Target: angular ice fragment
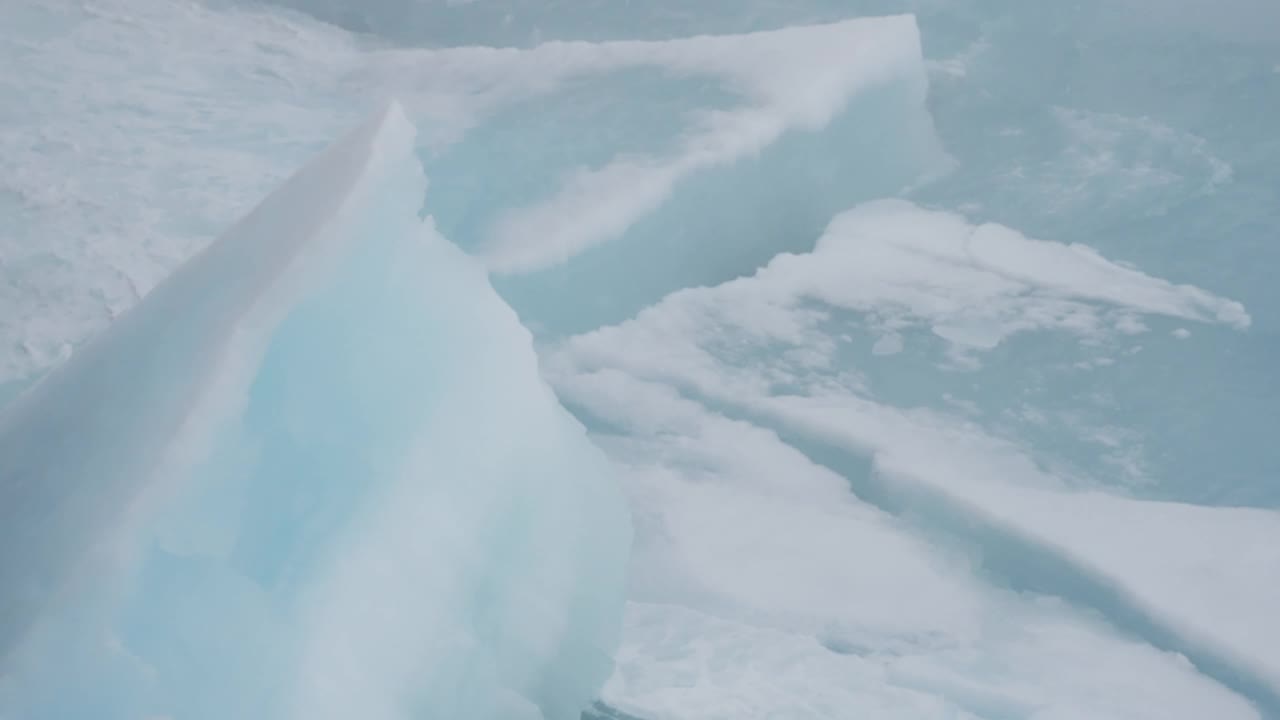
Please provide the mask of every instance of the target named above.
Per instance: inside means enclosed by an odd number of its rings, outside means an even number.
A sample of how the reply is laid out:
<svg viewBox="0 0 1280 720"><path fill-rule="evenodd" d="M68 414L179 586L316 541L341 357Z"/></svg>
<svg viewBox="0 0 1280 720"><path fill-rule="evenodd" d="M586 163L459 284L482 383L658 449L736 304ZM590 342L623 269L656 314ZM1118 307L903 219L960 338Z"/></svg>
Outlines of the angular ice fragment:
<svg viewBox="0 0 1280 720"><path fill-rule="evenodd" d="M573 718L587 705L609 672L620 616L630 524L602 457L540 379L528 334L488 285L484 270L417 217L427 182L413 154L414 129L395 105L320 157L0 417L0 717L29 719L202 718Z"/></svg>

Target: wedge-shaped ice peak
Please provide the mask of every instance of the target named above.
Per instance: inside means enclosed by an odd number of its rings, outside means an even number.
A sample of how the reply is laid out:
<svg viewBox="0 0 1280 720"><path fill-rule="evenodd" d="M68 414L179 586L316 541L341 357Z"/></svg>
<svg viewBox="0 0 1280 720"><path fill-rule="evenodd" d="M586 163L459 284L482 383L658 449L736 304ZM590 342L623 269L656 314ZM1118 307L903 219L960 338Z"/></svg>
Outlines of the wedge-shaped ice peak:
<svg viewBox="0 0 1280 720"><path fill-rule="evenodd" d="M291 179L227 234L6 411L0 428L0 717L29 719L198 718L575 718L608 675L620 614L630 524L602 457L540 379L529 336L488 284L484 270L417 217L427 182L413 154L414 129L394 104Z"/></svg>

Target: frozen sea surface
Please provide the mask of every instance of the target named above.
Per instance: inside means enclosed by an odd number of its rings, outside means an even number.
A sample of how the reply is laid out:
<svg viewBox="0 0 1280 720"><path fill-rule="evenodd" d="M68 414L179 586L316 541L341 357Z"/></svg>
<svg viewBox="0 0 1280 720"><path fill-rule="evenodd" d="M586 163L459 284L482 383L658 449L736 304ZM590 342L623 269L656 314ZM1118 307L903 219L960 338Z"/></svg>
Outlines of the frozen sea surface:
<svg viewBox="0 0 1280 720"><path fill-rule="evenodd" d="M395 97L417 130L411 149L428 180L410 203L443 237L469 254L532 336L542 377L587 429L627 497L635 530L620 646L590 715L643 720L910 718L1280 718L1280 365L1280 132L1280 7L1267 0L1094 0L1065 4L967 0L679 0L370 0L9 0L0 10L0 404L18 408L17 396L107 328L313 156ZM491 397L449 429L462 439L502 413ZM462 318L471 296L440 289L428 317ZM379 365L351 363L316 379L358 386ZM514 324L476 319L479 337L506 336ZM404 660L375 632L361 652ZM56 692L102 679L50 679ZM235 677L225 660L205 664L214 676ZM429 703L390 717L434 717ZM301 353L281 373L313 368ZM485 375L456 380L481 393Z"/></svg>

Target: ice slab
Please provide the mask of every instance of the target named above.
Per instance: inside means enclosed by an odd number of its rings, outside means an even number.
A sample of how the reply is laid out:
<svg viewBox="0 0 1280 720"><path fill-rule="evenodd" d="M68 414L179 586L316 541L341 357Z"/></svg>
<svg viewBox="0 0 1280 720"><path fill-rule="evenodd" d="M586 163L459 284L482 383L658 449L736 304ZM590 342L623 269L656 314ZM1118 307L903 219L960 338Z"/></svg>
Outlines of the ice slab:
<svg viewBox="0 0 1280 720"><path fill-rule="evenodd" d="M458 180L460 187L428 204L452 238L481 255L499 276L494 284L540 335L559 335L619 321L681 286L712 284L752 272L782 249L806 249L832 214L856 202L893 193L948 165L925 104L927 81L918 28L911 16L888 16L727 36L702 36L659 41L551 42L526 50L485 48L399 49L376 53L358 76L361 83L405 97L410 107L467 138L428 156L428 167ZM584 135L580 127L607 128Z"/></svg>
<svg viewBox="0 0 1280 720"><path fill-rule="evenodd" d="M637 537L631 596L618 666L602 697L610 707L639 718L823 718L1050 717L1139 718L1260 717L1245 700L1197 672L1177 655L1159 651L1062 602L994 587L974 573L978 561L956 544L929 541L910 520L883 512L850 494L848 481L756 423L726 417L660 383L640 380L614 369L563 378L563 397L598 422L598 439L619 465L636 519Z"/></svg>
<svg viewBox="0 0 1280 720"><path fill-rule="evenodd" d="M415 130L395 104L306 167L221 238L10 407L0 419L0 620L0 718L574 718L608 675L618 628L629 535L628 517L602 456L540 378L529 335L489 286L484 269L418 218L427 183L413 151Z"/></svg>
<svg viewBox="0 0 1280 720"><path fill-rule="evenodd" d="M1245 328L1250 318L1239 304L1193 287L1172 284L1107 260L1089 249L1031 240L1008 228L970 224L961 218L895 201L864 206L837 218L811 254L782 255L753 277L673 294L632 321L572 338L553 355L559 385L611 429L641 411L601 407L606 397L629 397L618 384L641 381L691 397L713 409L774 431L810 459L837 470L858 496L899 517L917 519L926 534L972 551L989 575L1016 588L1055 595L1101 613L1109 622L1159 648L1184 654L1199 669L1272 713L1280 696L1279 627L1269 609L1280 603L1280 566L1266 550L1280 540L1280 514L1264 509L1204 507L1145 499L1041 463L1033 449L1007 437L959 401L953 411L898 405L879 396L863 369L871 361L897 363L897 342L935 347L955 379L941 387L963 388L967 366L981 363L985 354L1027 334L1067 337L1101 355L1160 317ZM816 518L796 519L787 539L745 553L766 559L790 546L828 547ZM753 597L753 587L713 561L690 575L722 580L724 597ZM698 424L669 428L681 453L711 442ZM862 356L850 350L847 336L869 330L891 339ZM688 501L655 499L668 523L676 523ZM757 521L727 520L725 527L775 528L766 510ZM816 590L800 601L817 610L823 597L850 595ZM761 583L761 596L803 583ZM784 577L805 567L796 561L779 564ZM797 471L778 472L778 484L796 483ZM745 502L739 498L700 506L732 508ZM763 440L743 438L735 447L757 447ZM704 547L722 562L735 554ZM595 381L607 384L594 390L572 391ZM673 557L697 559L699 551L673 553ZM921 616L945 618L950 606ZM898 619L914 616L907 602ZM893 627L882 618L871 626Z"/></svg>
<svg viewBox="0 0 1280 720"><path fill-rule="evenodd" d="M918 99L923 97L920 40L913 16L901 16L788 29L743 36L708 37L653 43L553 44L529 54L562 55L561 63L603 73L614 67L653 64L675 74L718 77L748 102L744 109L710 110L698 118L688 136L670 157L620 157L599 168L583 169L569 177L551 197L529 206L511 209L497 218L485 245L490 265L499 272L528 272L561 263L582 251L616 237L671 196L677 183L697 171L728 164L759 153L789 130L818 130L830 123L853 96L874 86L901 79L914 84Z"/></svg>

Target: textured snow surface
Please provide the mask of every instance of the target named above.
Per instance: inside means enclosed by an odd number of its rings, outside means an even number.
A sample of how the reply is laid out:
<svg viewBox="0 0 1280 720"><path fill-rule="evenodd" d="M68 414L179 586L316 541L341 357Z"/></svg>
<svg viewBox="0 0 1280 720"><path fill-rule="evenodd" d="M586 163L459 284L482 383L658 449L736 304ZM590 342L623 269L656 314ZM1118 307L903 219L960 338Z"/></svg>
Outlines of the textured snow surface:
<svg viewBox="0 0 1280 720"><path fill-rule="evenodd" d="M0 621L0 720L76 717L562 718L633 720L927 718L1280 719L1280 340L1280 250L1279 11L1270 0L1088 0L1059 4L923 0L11 0L0 5ZM230 233L224 232L295 170L393 97L400 107L328 154Z"/></svg>

